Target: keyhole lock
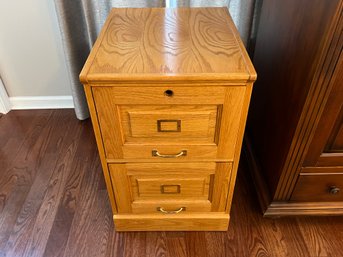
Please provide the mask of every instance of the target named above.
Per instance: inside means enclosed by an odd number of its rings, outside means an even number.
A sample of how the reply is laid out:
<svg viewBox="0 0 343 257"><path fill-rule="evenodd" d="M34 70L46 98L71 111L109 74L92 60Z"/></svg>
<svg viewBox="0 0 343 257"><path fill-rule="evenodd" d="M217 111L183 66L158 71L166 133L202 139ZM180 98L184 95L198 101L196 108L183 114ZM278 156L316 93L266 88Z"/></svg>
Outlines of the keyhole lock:
<svg viewBox="0 0 343 257"><path fill-rule="evenodd" d="M168 97L172 97L174 94L175 93L171 90L169 89L165 91L164 94L164 95Z"/></svg>

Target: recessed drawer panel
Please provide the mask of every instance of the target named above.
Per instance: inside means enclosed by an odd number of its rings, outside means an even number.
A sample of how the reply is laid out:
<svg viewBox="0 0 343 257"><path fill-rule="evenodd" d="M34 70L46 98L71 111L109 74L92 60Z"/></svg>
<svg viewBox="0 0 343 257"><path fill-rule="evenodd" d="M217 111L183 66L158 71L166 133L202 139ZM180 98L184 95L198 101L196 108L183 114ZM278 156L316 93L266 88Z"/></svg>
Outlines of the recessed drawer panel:
<svg viewBox="0 0 343 257"><path fill-rule="evenodd" d="M327 201L327 202L334 201L343 201L343 174L328 174L302 173L299 177L291 198L292 201L304 201L308 202Z"/></svg>
<svg viewBox="0 0 343 257"><path fill-rule="evenodd" d="M124 144L127 142L131 143L133 142L150 143L175 142L194 143L194 141L200 143L215 143L215 132L217 117L221 107L214 105L144 105L140 106L130 105L119 105L119 109L124 137Z"/></svg>
<svg viewBox="0 0 343 257"><path fill-rule="evenodd" d="M169 199L186 198L203 199L208 200L209 194L209 188L211 180L211 173L199 174L190 174L187 172L181 175L171 174L162 174L162 172L158 175L153 174L135 175L129 175L132 191L132 195L134 200L145 199ZM214 168L213 171L214 174Z"/></svg>

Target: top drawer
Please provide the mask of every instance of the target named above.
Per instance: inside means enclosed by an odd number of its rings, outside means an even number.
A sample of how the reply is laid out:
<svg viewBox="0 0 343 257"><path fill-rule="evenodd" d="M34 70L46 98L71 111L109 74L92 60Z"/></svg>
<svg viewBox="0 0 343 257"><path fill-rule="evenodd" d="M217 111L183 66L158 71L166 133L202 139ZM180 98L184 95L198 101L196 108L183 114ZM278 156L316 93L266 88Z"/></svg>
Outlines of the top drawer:
<svg viewBox="0 0 343 257"><path fill-rule="evenodd" d="M188 154L179 157L184 158L219 158L232 159L238 131L245 90L245 86L226 87L133 87L92 86L92 91L107 159L144 158L155 158L154 150L161 150L165 153L178 153L185 150Z"/></svg>

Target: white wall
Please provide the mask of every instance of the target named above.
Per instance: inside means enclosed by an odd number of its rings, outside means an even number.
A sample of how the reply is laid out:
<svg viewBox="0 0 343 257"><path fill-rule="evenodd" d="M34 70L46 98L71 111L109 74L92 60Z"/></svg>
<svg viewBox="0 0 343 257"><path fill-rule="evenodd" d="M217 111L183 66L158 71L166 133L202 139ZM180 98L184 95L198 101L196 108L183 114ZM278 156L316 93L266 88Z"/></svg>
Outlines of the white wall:
<svg viewBox="0 0 343 257"><path fill-rule="evenodd" d="M70 84L65 61L58 24L53 1L47 0L31 0L27 1L5 0L0 0L0 74L10 97L41 96L60 96L71 95Z"/></svg>

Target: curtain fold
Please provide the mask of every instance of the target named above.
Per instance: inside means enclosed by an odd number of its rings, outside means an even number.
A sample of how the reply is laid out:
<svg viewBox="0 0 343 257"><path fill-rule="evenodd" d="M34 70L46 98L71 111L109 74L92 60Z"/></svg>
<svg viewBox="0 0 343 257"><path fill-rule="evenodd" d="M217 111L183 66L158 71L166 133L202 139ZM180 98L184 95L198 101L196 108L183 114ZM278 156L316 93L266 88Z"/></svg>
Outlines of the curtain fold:
<svg viewBox="0 0 343 257"><path fill-rule="evenodd" d="M250 41L251 35L254 31L254 24L256 27L256 22L254 23L258 16L257 10L263 0L215 0L211 1L205 0L80 0L76 1L66 0L54 0L65 53L68 67L76 116L78 119L83 120L89 117L89 113L84 92L78 76L97 37L104 23L109 12L112 7L183 7L187 6L192 7L208 7L212 6L217 7L224 6L228 7L231 15L241 35L244 44L248 46Z"/></svg>

